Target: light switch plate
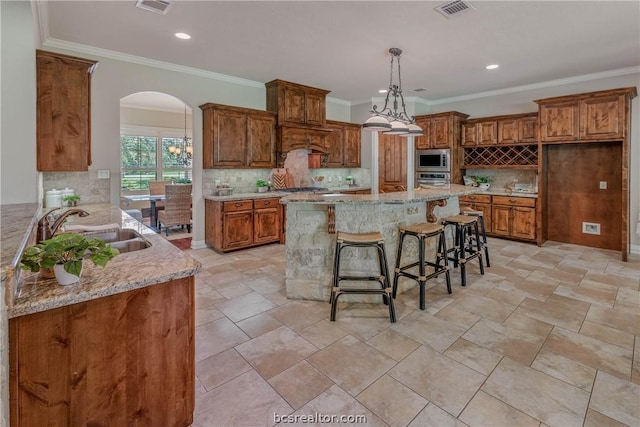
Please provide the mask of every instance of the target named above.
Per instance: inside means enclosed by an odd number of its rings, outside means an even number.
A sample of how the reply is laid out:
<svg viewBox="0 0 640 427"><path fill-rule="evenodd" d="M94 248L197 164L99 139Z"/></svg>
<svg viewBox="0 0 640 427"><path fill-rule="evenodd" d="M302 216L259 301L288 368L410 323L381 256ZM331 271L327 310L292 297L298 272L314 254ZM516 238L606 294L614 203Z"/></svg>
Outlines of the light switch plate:
<svg viewBox="0 0 640 427"><path fill-rule="evenodd" d="M98 178L101 179L106 179L110 178L110 171L108 170L98 170Z"/></svg>
<svg viewBox="0 0 640 427"><path fill-rule="evenodd" d="M599 188L602 189L607 189L607 182L605 181L600 181L599 184Z"/></svg>

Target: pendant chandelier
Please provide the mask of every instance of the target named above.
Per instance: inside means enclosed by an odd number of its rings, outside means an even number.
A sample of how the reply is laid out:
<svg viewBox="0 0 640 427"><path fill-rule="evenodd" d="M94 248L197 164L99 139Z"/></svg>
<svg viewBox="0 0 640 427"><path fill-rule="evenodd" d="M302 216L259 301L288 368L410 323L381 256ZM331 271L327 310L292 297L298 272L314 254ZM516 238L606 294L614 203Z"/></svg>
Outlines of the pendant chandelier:
<svg viewBox="0 0 640 427"><path fill-rule="evenodd" d="M186 166L186 167L191 166L192 160L193 147L191 140L187 135L187 114L186 105L185 103L184 118L184 136L182 141L178 144L169 146L168 150L171 157L176 163Z"/></svg>
<svg viewBox="0 0 640 427"><path fill-rule="evenodd" d="M363 123L363 129L371 131L380 131L386 134L407 136L419 136L424 134L421 128L415 124L413 117L407 114L402 89L400 66L400 57L402 50L398 48L392 48L388 50L391 55L390 77L389 86L386 95L384 107L379 112L375 104L370 112L373 116ZM397 84L393 84L393 75L394 61L397 57L397 68L398 80ZM391 109L391 104L393 104L393 109Z"/></svg>

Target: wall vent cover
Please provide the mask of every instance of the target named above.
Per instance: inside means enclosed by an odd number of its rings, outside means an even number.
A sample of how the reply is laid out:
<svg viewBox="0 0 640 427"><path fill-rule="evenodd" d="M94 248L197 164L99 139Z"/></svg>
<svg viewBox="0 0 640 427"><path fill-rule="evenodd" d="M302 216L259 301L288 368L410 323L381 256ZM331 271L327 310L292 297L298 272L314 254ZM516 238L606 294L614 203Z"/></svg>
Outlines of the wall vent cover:
<svg viewBox="0 0 640 427"><path fill-rule="evenodd" d="M163 15L166 15L171 6L171 2L164 0L137 0L136 7L149 11Z"/></svg>
<svg viewBox="0 0 640 427"><path fill-rule="evenodd" d="M463 14L471 10L475 10L475 8L472 4L467 1L461 0L456 0L446 3L435 8L437 11L446 17L449 18L455 17Z"/></svg>

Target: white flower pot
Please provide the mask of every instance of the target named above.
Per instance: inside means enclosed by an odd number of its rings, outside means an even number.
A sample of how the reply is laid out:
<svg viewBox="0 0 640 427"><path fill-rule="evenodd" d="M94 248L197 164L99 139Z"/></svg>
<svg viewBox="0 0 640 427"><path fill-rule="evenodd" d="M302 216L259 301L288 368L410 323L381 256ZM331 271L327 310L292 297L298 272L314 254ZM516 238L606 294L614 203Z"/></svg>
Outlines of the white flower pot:
<svg viewBox="0 0 640 427"><path fill-rule="evenodd" d="M268 191L268 187L257 187L257 189L259 193L263 193Z"/></svg>
<svg viewBox="0 0 640 427"><path fill-rule="evenodd" d="M54 267L54 273L57 280L59 284L64 286L78 283L80 281L80 277L69 273L64 270L64 265L60 264L56 264Z"/></svg>
<svg viewBox="0 0 640 427"><path fill-rule="evenodd" d="M487 190L490 186L490 184L488 183L481 183L477 186L482 190Z"/></svg>

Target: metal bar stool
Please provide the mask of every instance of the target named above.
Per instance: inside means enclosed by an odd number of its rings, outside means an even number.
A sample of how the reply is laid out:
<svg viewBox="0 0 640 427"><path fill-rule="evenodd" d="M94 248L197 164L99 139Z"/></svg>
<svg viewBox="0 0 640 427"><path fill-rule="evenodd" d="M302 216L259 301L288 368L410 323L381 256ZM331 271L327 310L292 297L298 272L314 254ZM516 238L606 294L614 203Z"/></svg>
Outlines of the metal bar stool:
<svg viewBox="0 0 640 427"><path fill-rule="evenodd" d="M393 299L391 296L392 290L389 281L389 274L387 260L384 245L384 239L381 233L375 232L360 234L347 233L338 231L336 235L336 246L334 258L333 275L333 283L330 296L331 310L330 320L335 322L337 307L337 301L339 296L343 294L378 294L382 295L384 304L388 305L390 321L396 323L396 317ZM352 276L340 275L340 263L342 250L349 247L366 248L375 248L378 255L378 260L380 272L379 276ZM350 288L340 287L340 281L374 281L379 283L380 288Z"/></svg>
<svg viewBox="0 0 640 427"><path fill-rule="evenodd" d="M481 245L484 251L486 266L490 268L490 261L487 241L486 230L483 212L472 208L467 206L461 208L460 215L467 215L474 216L478 218L478 224L480 229Z"/></svg>
<svg viewBox="0 0 640 427"><path fill-rule="evenodd" d="M452 293L451 286L449 268L446 258L448 252L446 244L445 229L443 225L432 223L421 223L413 225L400 227L393 287L393 298L396 297L399 276L406 277L415 280L420 287L420 309L425 311L425 285L427 280L445 274L448 294ZM401 260L404 240L406 236L412 236L418 238L418 260L401 267ZM425 259L425 246L427 239L438 236L438 242L435 257L435 262ZM413 274L405 271L418 266L418 275ZM427 276L425 267L431 267L435 270Z"/></svg>
<svg viewBox="0 0 640 427"><path fill-rule="evenodd" d="M443 219L444 226L452 225L454 228L454 247L447 250L447 259L454 262L454 267L460 266L461 276L461 285L466 287L466 263L478 257L479 263L480 271L484 276L484 268L482 258L482 251L480 241L478 223L478 217L467 215L455 215ZM476 242L475 249L473 245L473 240L470 241L467 237L467 233L471 229ZM448 255L453 252L453 256Z"/></svg>

